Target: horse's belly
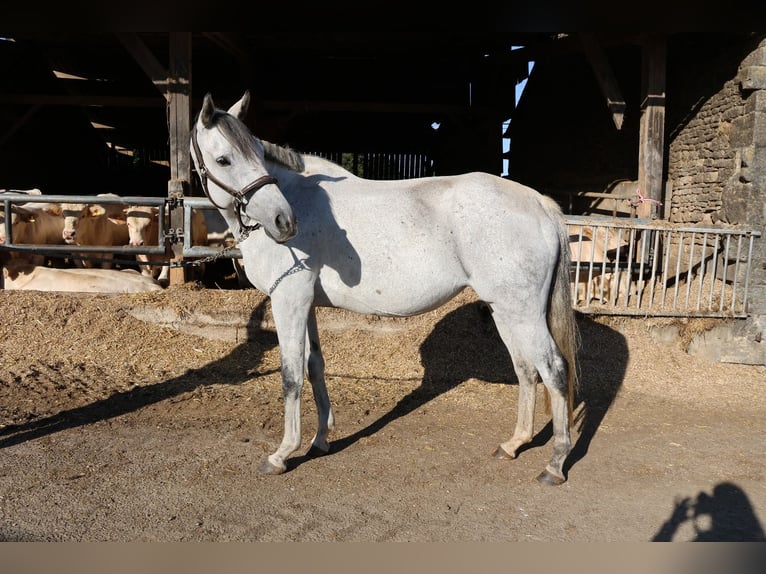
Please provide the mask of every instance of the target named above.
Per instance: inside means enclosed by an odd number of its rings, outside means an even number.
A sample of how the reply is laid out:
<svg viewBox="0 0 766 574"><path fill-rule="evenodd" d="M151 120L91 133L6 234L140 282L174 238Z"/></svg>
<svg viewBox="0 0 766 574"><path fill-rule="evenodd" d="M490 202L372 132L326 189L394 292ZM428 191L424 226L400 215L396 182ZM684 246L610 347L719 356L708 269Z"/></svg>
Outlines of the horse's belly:
<svg viewBox="0 0 766 574"><path fill-rule="evenodd" d="M465 288L465 283L454 278L441 280L434 278L400 281L400 276L394 279L393 275L386 280L368 281L363 277L358 285L350 286L331 277L321 278L317 283L316 303L321 306L332 306L358 312L386 316L410 316L420 314L437 308L451 299Z"/></svg>

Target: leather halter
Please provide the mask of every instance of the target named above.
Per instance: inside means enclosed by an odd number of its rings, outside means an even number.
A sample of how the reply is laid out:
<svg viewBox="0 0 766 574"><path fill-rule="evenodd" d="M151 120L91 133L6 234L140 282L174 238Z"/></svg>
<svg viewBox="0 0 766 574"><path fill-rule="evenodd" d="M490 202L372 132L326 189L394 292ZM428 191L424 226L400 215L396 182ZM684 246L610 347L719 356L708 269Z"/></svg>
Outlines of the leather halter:
<svg viewBox="0 0 766 574"><path fill-rule="evenodd" d="M197 141L197 130L195 125L192 130L191 138L194 152L196 156L198 167L198 171L202 185L203 190L210 201L217 209L226 209L215 203L209 192L207 183L208 179L225 191L234 198L234 207L241 229L249 233L260 228L261 224L256 222L256 225L245 225L242 219L242 213L241 206L246 203L246 196L252 192L256 192L266 185L273 184L278 184L278 179L270 175L265 175L258 178L253 181L240 190L236 190L213 175L208 169L204 162L202 154Z"/></svg>

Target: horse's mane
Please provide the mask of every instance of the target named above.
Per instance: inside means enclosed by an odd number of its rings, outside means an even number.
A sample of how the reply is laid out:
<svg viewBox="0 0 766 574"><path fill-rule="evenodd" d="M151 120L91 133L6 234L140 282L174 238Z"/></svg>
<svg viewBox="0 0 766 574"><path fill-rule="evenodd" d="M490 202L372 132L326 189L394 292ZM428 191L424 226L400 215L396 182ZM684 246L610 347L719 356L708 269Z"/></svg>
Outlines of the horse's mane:
<svg viewBox="0 0 766 574"><path fill-rule="evenodd" d="M253 136L243 123L237 120L228 114L218 111L214 116L214 121L218 123L220 130L226 134L239 151L246 155L250 153ZM288 147L284 147L261 139L264 149L265 159L276 163L296 172L302 172L305 168L302 155Z"/></svg>
<svg viewBox="0 0 766 574"><path fill-rule="evenodd" d="M252 135L242 122L223 112L218 111L213 115L213 120L218 126L221 131L241 153L247 157L252 155Z"/></svg>
<svg viewBox="0 0 766 574"><path fill-rule="evenodd" d="M296 172L302 172L305 168L303 157L300 153L293 150L288 147L278 145L264 140L260 140L264 147L265 158L281 165Z"/></svg>

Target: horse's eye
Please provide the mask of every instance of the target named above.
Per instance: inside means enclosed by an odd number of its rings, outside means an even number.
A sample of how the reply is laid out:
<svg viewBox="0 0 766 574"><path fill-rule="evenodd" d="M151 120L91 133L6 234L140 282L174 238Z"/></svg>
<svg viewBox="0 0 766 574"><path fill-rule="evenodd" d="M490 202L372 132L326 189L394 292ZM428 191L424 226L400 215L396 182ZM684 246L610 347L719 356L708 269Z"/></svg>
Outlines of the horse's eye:
<svg viewBox="0 0 766 574"><path fill-rule="evenodd" d="M218 156L220 157L216 158L216 163L219 165L223 166L227 166L231 163L229 161L226 157L222 156Z"/></svg>

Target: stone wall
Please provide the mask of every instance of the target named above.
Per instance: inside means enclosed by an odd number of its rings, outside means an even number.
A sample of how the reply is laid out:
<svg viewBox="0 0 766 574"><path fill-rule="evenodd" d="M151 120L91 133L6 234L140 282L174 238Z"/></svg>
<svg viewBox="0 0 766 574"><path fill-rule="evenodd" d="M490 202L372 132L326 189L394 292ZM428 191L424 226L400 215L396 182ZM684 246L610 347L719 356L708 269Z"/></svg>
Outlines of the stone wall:
<svg viewBox="0 0 766 574"><path fill-rule="evenodd" d="M689 225L754 229L766 235L766 35L734 43L717 58L708 62L689 59L684 73L669 75L668 88L669 109L675 109L675 114L669 113L668 131L667 176L673 190L669 210L670 221ZM706 353L731 361L766 364L766 284L766 236L755 241L749 296L751 317L746 321L738 321L707 335L709 343ZM674 120L683 109L682 102L694 102L683 121Z"/></svg>
<svg viewBox="0 0 766 574"><path fill-rule="evenodd" d="M667 178L672 184L669 219L676 223L752 225L752 201L761 195L752 163L759 161L759 150L766 142L758 142L757 137L766 137L766 133L756 134L757 116L766 110L766 95L758 85L760 70L766 70L766 41L748 40L732 46L712 61L695 61L686 65L677 64L672 70L679 72L668 77L668 122Z"/></svg>

